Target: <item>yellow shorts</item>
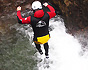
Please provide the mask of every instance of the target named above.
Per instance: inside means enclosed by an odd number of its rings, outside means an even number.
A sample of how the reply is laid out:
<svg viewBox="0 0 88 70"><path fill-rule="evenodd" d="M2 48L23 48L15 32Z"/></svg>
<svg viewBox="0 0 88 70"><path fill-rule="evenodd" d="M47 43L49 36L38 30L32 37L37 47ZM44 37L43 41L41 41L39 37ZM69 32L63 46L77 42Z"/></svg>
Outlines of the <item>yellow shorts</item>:
<svg viewBox="0 0 88 70"><path fill-rule="evenodd" d="M42 44L47 43L50 38L49 34L41 37L37 37L37 41L33 41L37 44Z"/></svg>

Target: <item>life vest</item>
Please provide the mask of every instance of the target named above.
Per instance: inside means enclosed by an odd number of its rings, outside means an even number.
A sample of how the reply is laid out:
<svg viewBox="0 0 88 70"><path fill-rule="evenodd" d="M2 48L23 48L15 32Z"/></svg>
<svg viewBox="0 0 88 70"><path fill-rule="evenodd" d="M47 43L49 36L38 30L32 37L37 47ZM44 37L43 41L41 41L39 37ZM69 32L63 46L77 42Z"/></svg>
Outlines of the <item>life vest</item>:
<svg viewBox="0 0 88 70"><path fill-rule="evenodd" d="M44 13L43 17L39 18L33 17L35 16L31 17L31 25L33 29L34 33L34 42L38 44L43 44L47 42L48 42L49 38L50 39L48 27L49 27L49 15L46 13Z"/></svg>

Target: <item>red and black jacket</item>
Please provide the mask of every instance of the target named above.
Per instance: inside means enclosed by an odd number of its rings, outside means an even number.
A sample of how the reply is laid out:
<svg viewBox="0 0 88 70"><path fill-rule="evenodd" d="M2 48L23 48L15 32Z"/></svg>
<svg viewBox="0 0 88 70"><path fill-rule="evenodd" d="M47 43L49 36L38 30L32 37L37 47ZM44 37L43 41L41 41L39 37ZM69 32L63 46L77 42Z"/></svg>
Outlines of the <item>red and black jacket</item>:
<svg viewBox="0 0 88 70"><path fill-rule="evenodd" d="M17 15L19 23L26 24L31 24L32 27L34 32L34 38L39 37L45 36L45 35L49 34L48 28L49 24L49 19L53 18L56 14L55 11L55 10L52 6L48 5L47 7L49 8L50 12L44 13L44 11L43 10L39 10L34 13L34 16L30 16L26 18L22 18L21 13L20 11L17 11Z"/></svg>

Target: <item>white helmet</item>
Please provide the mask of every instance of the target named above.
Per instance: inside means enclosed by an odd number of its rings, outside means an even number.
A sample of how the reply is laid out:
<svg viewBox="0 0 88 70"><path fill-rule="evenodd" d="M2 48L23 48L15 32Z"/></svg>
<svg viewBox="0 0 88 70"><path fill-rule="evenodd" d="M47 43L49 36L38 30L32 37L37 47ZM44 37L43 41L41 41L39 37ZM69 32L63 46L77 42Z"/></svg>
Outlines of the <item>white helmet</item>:
<svg viewBox="0 0 88 70"><path fill-rule="evenodd" d="M34 1L32 4L32 9L34 10L38 9L42 9L42 4L38 1Z"/></svg>

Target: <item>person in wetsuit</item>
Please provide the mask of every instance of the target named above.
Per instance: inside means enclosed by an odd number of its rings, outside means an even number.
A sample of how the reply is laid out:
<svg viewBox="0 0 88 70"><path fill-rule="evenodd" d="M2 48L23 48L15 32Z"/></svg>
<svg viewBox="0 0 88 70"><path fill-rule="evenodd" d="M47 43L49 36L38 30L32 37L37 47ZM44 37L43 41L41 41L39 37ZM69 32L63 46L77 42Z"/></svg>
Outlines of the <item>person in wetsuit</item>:
<svg viewBox="0 0 88 70"><path fill-rule="evenodd" d="M32 28L33 28L34 36L33 40L37 49L42 56L43 53L41 49L41 45L39 44L43 44L44 45L45 53L46 58L49 58L49 53L48 55L49 48L48 41L50 38L49 29L48 31L49 23L49 19L53 18L56 14L55 11L55 9L47 3L42 4L44 5L44 6L49 8L50 11L48 12L44 12L43 8L42 10L42 6L41 2L37 1L35 1L32 3L32 7L34 14L33 16L25 17L27 18L22 18L21 13L21 8L19 5L17 8L17 14L18 22L21 24L31 24Z"/></svg>

